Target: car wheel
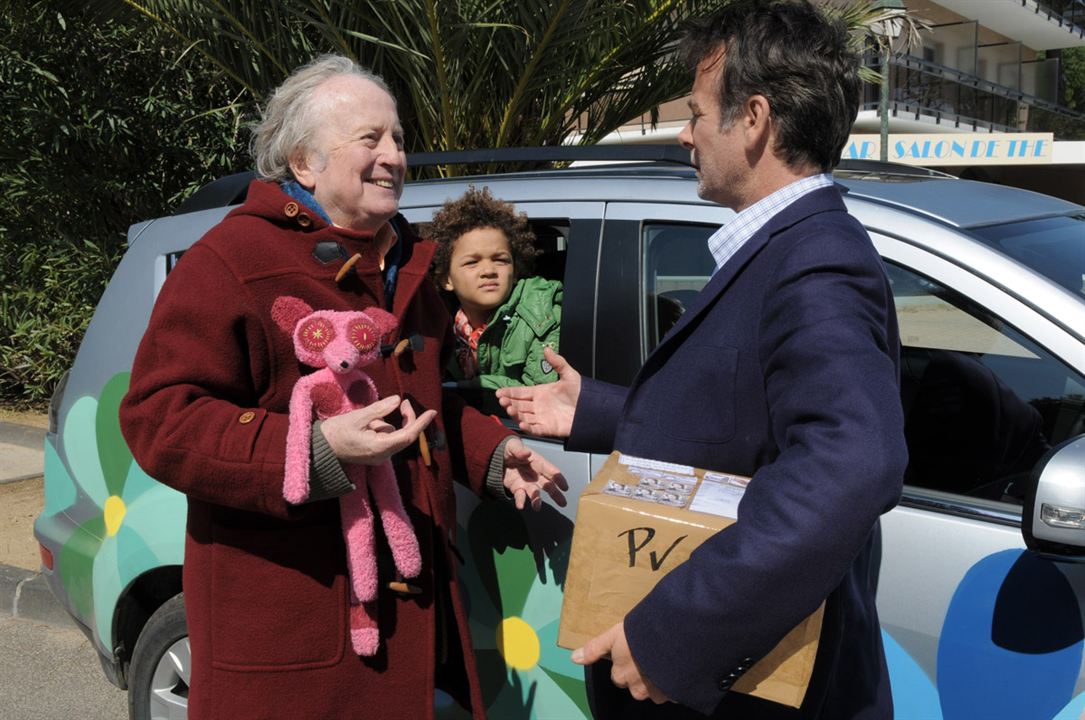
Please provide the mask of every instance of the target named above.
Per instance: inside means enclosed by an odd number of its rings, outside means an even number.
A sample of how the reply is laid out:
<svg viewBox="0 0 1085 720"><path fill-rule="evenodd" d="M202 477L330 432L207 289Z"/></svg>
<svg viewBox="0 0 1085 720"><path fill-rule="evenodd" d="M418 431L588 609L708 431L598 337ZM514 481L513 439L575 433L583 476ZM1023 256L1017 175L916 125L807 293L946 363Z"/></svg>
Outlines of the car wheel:
<svg viewBox="0 0 1085 720"><path fill-rule="evenodd" d="M140 634L133 653L128 675L129 717L133 720L186 720L187 714L191 661L183 594L178 594L162 605L150 618Z"/></svg>

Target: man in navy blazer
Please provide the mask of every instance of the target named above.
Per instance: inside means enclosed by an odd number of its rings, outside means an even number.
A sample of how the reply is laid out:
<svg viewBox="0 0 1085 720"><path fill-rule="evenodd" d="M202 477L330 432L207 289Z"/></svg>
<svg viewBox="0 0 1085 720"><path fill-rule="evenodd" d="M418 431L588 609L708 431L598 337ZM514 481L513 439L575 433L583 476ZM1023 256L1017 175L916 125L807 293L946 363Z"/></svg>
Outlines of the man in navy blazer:
<svg viewBox="0 0 1085 720"><path fill-rule="evenodd" d="M574 652L573 659L586 665L594 715L601 718L873 718L892 717L892 699L875 603L877 519L899 500L906 457L899 389L899 341L892 295L878 255L862 225L848 214L829 173L837 162L859 107L858 59L848 50L846 32L803 1L763 0L732 5L691 27L682 49L695 74L690 104L692 118L680 136L698 168L699 195L736 210L737 216L708 241L719 266L711 280L649 357L629 389L581 378L559 355L548 356L562 377L556 384L499 391L502 403L527 432L567 437L568 449L623 453L751 476L735 525L713 536L667 576L619 623ZM827 607L811 685L799 710L728 691L733 682L824 601Z"/></svg>

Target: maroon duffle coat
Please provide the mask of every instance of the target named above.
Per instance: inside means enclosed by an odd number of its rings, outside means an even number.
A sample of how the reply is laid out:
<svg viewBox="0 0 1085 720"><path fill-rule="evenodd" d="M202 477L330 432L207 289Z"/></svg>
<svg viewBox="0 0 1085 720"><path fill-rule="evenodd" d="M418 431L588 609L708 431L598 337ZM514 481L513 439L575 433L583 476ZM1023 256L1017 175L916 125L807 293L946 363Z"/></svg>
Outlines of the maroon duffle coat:
<svg viewBox="0 0 1085 720"><path fill-rule="evenodd" d="M282 496L290 391L305 369L296 359L291 337L275 325L269 311L276 297L290 294L318 309L341 310L385 306L383 280L370 235L332 227L270 183L254 181L245 202L185 253L163 286L133 366L130 390L121 408L121 427L137 461L152 477L187 494L188 502L184 587L192 656L189 718L373 718L415 720L431 717L440 655L451 657L449 675L471 677L469 696L476 719L484 716L465 615L455 577L453 477L480 493L492 453L508 431L441 390L441 375L451 344L449 316L428 276L434 244L406 236L392 310L401 326L387 344L416 333L423 337L423 347L366 367L382 397L397 394L411 399L417 411L434 407L440 413L428 431L433 464L425 466L414 447L395 458L397 480L420 543L424 570L415 582L422 594L404 596L382 588L379 606L382 649L373 659L354 655L348 637L348 587L337 500L290 507ZM338 241L348 256L362 254L354 270L336 284L343 256L323 264L313 253L318 241Z"/></svg>

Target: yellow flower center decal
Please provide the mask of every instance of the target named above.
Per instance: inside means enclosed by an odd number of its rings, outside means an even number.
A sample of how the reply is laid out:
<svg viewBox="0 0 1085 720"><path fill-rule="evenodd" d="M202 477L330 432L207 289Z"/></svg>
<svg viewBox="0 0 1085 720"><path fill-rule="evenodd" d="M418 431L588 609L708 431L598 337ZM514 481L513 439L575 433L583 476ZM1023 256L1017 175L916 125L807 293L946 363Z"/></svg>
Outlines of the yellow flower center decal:
<svg viewBox="0 0 1085 720"><path fill-rule="evenodd" d="M527 670L533 668L538 662L540 655L540 642L533 628L519 617L504 618L497 629L497 648L507 665L518 670Z"/></svg>
<svg viewBox="0 0 1085 720"><path fill-rule="evenodd" d="M116 535L120 528L126 511L126 507L123 501L119 496L113 495L106 500L104 508L104 517L107 536L111 537Z"/></svg>

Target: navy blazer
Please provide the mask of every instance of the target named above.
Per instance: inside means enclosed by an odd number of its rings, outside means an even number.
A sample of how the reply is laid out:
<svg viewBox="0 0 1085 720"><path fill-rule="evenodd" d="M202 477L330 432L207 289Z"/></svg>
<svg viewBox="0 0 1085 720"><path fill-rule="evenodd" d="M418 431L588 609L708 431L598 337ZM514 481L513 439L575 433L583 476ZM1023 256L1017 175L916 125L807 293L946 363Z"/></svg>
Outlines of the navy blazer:
<svg viewBox="0 0 1085 720"><path fill-rule="evenodd" d="M588 672L594 711L601 717L698 717L686 708L722 717L891 718L892 703L874 598L877 577L872 562L878 517L898 502L907 458L899 391L899 338L891 291L879 257L862 225L847 213L837 187L814 190L772 218L716 274L650 356L628 389L584 379L567 448L603 452L613 448L629 454L751 476L736 524L707 540L686 562L668 574L625 618L626 637L641 669L664 693L687 708L638 702L609 683L607 662ZM799 712L728 691L734 681L827 598L826 613L811 687Z"/></svg>

